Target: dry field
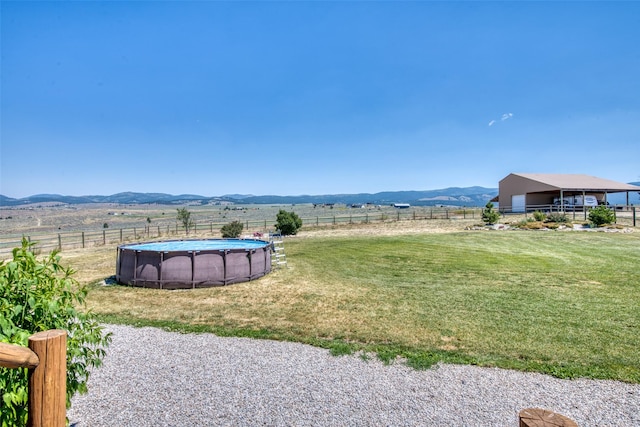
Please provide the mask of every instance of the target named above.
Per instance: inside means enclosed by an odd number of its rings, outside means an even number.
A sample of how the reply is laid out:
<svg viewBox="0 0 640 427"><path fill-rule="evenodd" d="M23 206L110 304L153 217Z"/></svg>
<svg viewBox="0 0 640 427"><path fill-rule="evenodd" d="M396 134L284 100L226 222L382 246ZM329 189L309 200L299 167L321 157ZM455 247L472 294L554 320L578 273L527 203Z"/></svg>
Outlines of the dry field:
<svg viewBox="0 0 640 427"><path fill-rule="evenodd" d="M366 224L362 223L333 226L324 226L304 228L297 236L288 237L287 239L304 239L321 237L376 236L411 235L426 233L442 233L463 231L468 227L476 225L479 221L471 220L459 220L418 220L394 221ZM63 259L69 263L77 271L76 278L82 283L90 283L101 280L115 274L116 250L116 245L105 246L83 249L72 249L62 253ZM204 233L199 235L193 235L189 237L212 237ZM271 276L267 276L261 279L262 283L269 281Z"/></svg>

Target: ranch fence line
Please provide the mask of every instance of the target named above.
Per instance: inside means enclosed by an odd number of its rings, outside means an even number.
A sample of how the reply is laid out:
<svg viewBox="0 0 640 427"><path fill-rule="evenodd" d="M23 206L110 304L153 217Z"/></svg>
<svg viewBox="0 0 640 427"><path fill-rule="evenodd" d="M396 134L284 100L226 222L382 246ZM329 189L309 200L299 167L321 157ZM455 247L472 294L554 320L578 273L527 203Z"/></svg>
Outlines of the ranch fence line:
<svg viewBox="0 0 640 427"><path fill-rule="evenodd" d="M524 211L514 211L510 209L498 209L501 215L517 214L524 215L526 219L536 211L547 213L564 213L571 221L587 221L589 211L592 207L575 206L577 207L566 206L562 207L557 205L526 205ZM608 207L615 215L616 220L615 224L624 225L635 227L637 226L637 210L635 205L613 205Z"/></svg>
<svg viewBox="0 0 640 427"><path fill-rule="evenodd" d="M28 340L28 347L4 343L0 343L0 367L14 369L25 368L29 369L28 390L28 418L27 427L64 427L66 423L66 393L67 333L63 330L48 330L32 334Z"/></svg>
<svg viewBox="0 0 640 427"><path fill-rule="evenodd" d="M156 224L143 224L139 227L107 228L57 232L34 232L0 236L0 258L5 258L11 254L13 248L21 246L22 237L34 243L34 250L38 252L92 247L114 245L160 238L221 237L220 230L224 225L236 220L244 224L243 234L273 232L276 218L269 219L243 220L230 218L224 221L202 220L194 222L188 233L184 226L174 220ZM302 217L303 228L320 227L354 224L422 220L447 220L476 219L481 220L482 208L424 207L413 207L409 209L397 209L393 211L380 212L352 209L351 212L325 216ZM611 207L616 214L616 224L631 227L637 227L637 211L635 206L618 206ZM545 212L559 212L558 207L551 205L527 206L525 212L500 211L503 221L510 221L510 217L518 216L530 217L536 209ZM570 211L566 209L563 213L572 221L586 221L588 217L588 210L578 209Z"/></svg>
<svg viewBox="0 0 640 427"><path fill-rule="evenodd" d="M194 222L188 233L184 226L174 220L156 224L143 224L139 227L107 228L57 232L32 232L7 236L0 236L0 257L5 257L11 254L13 248L21 246L22 237L33 243L35 252L48 252L55 249L59 250L114 245L160 238L186 238L199 236L221 237L220 228L236 219L244 225L243 234L274 232L276 219L274 215L273 219L243 220L230 218L224 221L202 220ZM374 212L355 209L348 213L343 213L327 216L302 217L303 224L302 228L335 226L340 225L402 221L427 220L480 219L482 208L415 207L410 209L399 209L389 212Z"/></svg>

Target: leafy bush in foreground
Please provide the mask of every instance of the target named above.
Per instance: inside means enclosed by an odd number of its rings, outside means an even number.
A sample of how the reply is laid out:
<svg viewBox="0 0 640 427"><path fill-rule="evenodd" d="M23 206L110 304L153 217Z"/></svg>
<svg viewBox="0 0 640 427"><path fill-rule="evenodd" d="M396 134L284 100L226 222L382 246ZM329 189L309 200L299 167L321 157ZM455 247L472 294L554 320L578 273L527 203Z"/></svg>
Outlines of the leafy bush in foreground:
<svg viewBox="0 0 640 427"><path fill-rule="evenodd" d="M110 334L106 334L90 312L80 311L77 307L83 307L88 290L72 278L74 271L61 265L57 251L54 251L42 260L38 260L32 249L33 244L23 238L21 248L13 249L13 258L10 262L0 261L0 342L27 346L29 336L37 332L53 329L67 330L67 406L69 408L71 399L77 392L83 393L87 391L86 383L89 376L89 368L100 366L107 347L111 340ZM28 373L27 368L19 369L0 368L0 389L2 401L0 405L0 418L3 427L25 425L27 421Z"/></svg>

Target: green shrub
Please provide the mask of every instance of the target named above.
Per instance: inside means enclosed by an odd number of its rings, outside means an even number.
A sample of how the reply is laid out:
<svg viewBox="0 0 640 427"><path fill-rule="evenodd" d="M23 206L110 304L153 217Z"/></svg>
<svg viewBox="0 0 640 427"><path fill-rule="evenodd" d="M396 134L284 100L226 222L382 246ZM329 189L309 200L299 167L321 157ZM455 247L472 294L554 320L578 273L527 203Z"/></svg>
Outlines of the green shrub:
<svg viewBox="0 0 640 427"><path fill-rule="evenodd" d="M277 214L275 227L281 234L286 235L293 235L297 234L298 229L302 227L302 219L298 215L293 212L288 212L284 210L279 210L279 213Z"/></svg>
<svg viewBox="0 0 640 427"><path fill-rule="evenodd" d="M485 223L486 224L494 224L499 220L500 216L499 212L493 210L494 206L492 202L488 202L482 212L482 219Z"/></svg>
<svg viewBox="0 0 640 427"><path fill-rule="evenodd" d="M594 208L589 211L588 218L591 224L598 226L615 223L616 219L615 212L607 207L603 205Z"/></svg>
<svg viewBox="0 0 640 427"><path fill-rule="evenodd" d="M0 342L27 346L29 336L37 332L53 329L59 329L67 331L67 408L76 393L86 393L90 367L99 367L105 354L105 349L111 341L111 334L106 334L90 312L81 310L84 306L87 289L72 278L73 270L62 266L56 250L40 261L32 250L33 244L23 238L21 248L13 249L13 260L6 262L0 260ZM0 405L0 418L3 427L25 425L27 421L27 400L28 372L26 368L16 369L0 368L0 389L2 401Z"/></svg>
<svg viewBox="0 0 640 427"><path fill-rule="evenodd" d="M223 238L238 238L241 234L243 230L243 224L239 221L234 221L223 226L220 230Z"/></svg>
<svg viewBox="0 0 640 427"><path fill-rule="evenodd" d="M567 223L568 221L568 217L563 213L553 212L548 214L546 219L545 222L563 223Z"/></svg>
<svg viewBox="0 0 640 427"><path fill-rule="evenodd" d="M544 221L546 218L547 217L545 213L541 211L537 210L533 212L533 218L537 221Z"/></svg>

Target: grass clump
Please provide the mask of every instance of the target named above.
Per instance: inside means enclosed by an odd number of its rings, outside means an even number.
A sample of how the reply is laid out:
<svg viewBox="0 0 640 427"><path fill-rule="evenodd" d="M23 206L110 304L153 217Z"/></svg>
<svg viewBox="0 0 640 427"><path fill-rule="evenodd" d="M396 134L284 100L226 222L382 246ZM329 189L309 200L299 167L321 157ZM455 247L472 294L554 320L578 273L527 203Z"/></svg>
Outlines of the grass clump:
<svg viewBox="0 0 640 427"><path fill-rule="evenodd" d="M546 220L547 216L544 212L537 210L533 212L533 219L536 221L542 222L542 221Z"/></svg>
<svg viewBox="0 0 640 427"><path fill-rule="evenodd" d="M565 213L556 212L553 212L549 213L544 221L548 223L560 223L565 224L569 222L569 219Z"/></svg>

